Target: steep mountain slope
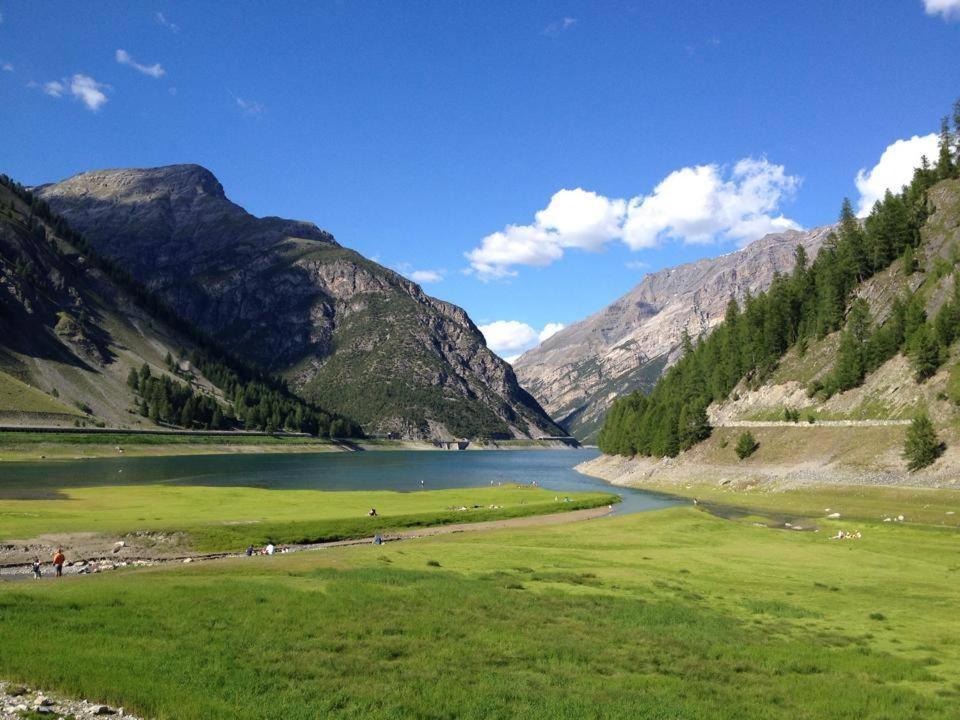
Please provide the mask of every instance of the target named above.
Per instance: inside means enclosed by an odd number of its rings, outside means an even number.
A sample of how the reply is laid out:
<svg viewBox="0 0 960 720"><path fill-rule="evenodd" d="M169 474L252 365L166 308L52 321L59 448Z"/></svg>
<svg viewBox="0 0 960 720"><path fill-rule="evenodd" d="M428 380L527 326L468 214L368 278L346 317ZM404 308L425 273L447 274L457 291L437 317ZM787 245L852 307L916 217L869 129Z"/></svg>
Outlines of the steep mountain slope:
<svg viewBox="0 0 960 720"><path fill-rule="evenodd" d="M846 327L787 350L770 374L752 374L741 379L727 396L712 402L707 411L712 431L709 436L673 458L606 455L591 464L590 472L616 483L633 484L669 492L723 493L749 490L751 495L799 488L852 485L956 488L960 471L960 251L960 179L946 179L931 186L928 193L929 216L920 229L920 242L912 255L903 256L852 289L849 305L868 309L867 340L856 347L869 363L860 383L828 394L822 389L832 385L841 362L845 334L851 332L853 310L848 311ZM942 453L925 468L911 470L904 452L905 436L918 410L926 413L934 425ZM885 327L902 328L902 344L870 361ZM935 354L924 372L918 377L921 344L915 339L926 335L925 327L933 331ZM748 431L756 438L756 452L740 460L734 450L741 435ZM912 343L907 337L911 325L915 325ZM916 263L913 273L907 265L908 258Z"/></svg>
<svg viewBox="0 0 960 720"><path fill-rule="evenodd" d="M792 269L796 245L803 245L810 256L814 256L831 229L827 227L804 232L791 231L767 236L734 253L652 273L631 291L596 314L562 330L516 360L513 365L521 384L535 396L553 417L581 440L593 440L613 399L638 389L649 389L678 354L684 329L695 339L721 321L731 294L741 300L747 292L756 293L767 288L777 272L784 273Z"/></svg>
<svg viewBox="0 0 960 720"><path fill-rule="evenodd" d="M129 370L148 364L158 376L164 375L165 356L193 348L193 343L140 308L101 271L90 264L48 224L34 217L28 204L0 184L0 423L56 426L80 423L106 423L115 427L154 427L154 423L136 411L136 397L127 383ZM196 372L193 382L197 391L213 398L217 392L208 380Z"/></svg>
<svg viewBox="0 0 960 720"><path fill-rule="evenodd" d="M760 382L741 381L731 396L709 406L709 417L712 425L735 424L746 421L781 421L786 409L799 411L803 419L861 421L909 420L920 406L926 408L936 423L947 424L959 415L956 403L951 398L950 377L960 350L952 341L940 349L939 370L918 382L908 347L883 362L856 386L827 395L817 389L827 386L836 370L843 330L811 342L805 349L792 348L783 356L774 372ZM935 328L940 310L953 299L960 251L960 182L949 180L933 186L928 193L932 213L920 231L921 243L914 256L916 272L906 272L902 258L856 287L852 294L852 302L863 301L871 328L881 327L894 315L896 299L908 299L917 306L918 316L928 318Z"/></svg>
<svg viewBox="0 0 960 720"><path fill-rule="evenodd" d="M180 314L198 325L231 351L289 379L299 394L361 421L368 432L396 432L408 437L492 436L513 437L552 435L561 432L517 381L512 369L487 349L482 335L462 309L428 296L416 284L338 244L331 235L308 223L270 217L256 218L227 199L221 185L209 171L195 164L149 169L109 170L84 173L35 191L65 217L101 252L115 260L164 298Z"/></svg>

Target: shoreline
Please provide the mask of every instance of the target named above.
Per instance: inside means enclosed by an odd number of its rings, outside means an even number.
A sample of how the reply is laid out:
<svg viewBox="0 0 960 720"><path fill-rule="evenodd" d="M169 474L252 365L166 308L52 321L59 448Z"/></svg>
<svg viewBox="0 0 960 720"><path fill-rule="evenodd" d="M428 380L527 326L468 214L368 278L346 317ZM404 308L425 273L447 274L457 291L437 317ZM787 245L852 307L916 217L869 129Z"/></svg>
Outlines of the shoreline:
<svg viewBox="0 0 960 720"><path fill-rule="evenodd" d="M870 482L869 477L856 478L852 469L842 474L833 474L832 479L806 478L800 481L778 472L778 467L756 467L736 473L737 468L722 466L707 474L701 466L678 467L675 461L602 455L574 466L576 472L604 481L614 487L628 487L691 502L706 511L722 517L755 519L772 518L781 524L775 526L797 530L822 521L880 523L906 522L960 530L960 485L932 486L923 483L901 484ZM803 521L803 526L797 527L793 521Z"/></svg>
<svg viewBox="0 0 960 720"><path fill-rule="evenodd" d="M524 440L499 441L486 444L471 443L464 449L439 447L428 440L338 440L305 438L301 436L218 436L152 435L118 432L108 433L50 433L51 438L42 433L0 432L0 462L58 462L117 457L165 457L240 454L304 454L378 451L466 452L580 449L558 441Z"/></svg>

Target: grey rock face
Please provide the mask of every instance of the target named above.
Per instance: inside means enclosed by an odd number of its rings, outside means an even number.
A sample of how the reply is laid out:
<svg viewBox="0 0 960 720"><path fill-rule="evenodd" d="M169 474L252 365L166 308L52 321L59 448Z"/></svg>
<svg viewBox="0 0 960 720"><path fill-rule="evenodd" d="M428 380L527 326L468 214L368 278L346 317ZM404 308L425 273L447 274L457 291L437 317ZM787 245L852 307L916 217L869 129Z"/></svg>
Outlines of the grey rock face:
<svg viewBox="0 0 960 720"><path fill-rule="evenodd" d="M793 231L765 236L737 252L652 273L631 291L601 311L562 330L516 360L513 366L522 385L531 392L551 415L581 439L593 440L614 397L639 389L650 389L665 368L676 360L684 328L693 339L708 331L721 321L731 294L740 300L748 291L754 294L767 288L776 272L784 273L792 269L795 246L802 244L812 259L832 228L826 227L804 232Z"/></svg>
<svg viewBox="0 0 960 720"><path fill-rule="evenodd" d="M238 355L290 378L295 388L305 396L361 421L369 432L397 432L410 437L449 437L460 434L498 434L521 437L557 434L559 430L530 395L520 387L511 368L487 349L482 335L462 309L426 295L418 285L344 247L329 234L310 223L272 217L256 218L229 200L211 172L194 164L158 168L92 171L34 190L102 252L116 260L176 309Z"/></svg>

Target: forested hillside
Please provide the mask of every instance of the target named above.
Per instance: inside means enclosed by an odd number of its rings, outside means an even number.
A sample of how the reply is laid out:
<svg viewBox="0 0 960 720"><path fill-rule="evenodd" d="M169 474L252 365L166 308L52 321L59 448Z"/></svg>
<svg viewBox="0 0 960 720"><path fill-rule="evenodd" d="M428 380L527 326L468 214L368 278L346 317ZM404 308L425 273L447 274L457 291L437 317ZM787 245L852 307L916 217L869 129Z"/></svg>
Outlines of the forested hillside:
<svg viewBox="0 0 960 720"><path fill-rule="evenodd" d="M360 434L357 424L294 396L280 380L246 366L216 348L210 340L109 259L100 255L42 200L7 177L0 175L0 290L0 390L4 390L1 412L27 423L174 426L192 429L288 430L343 437Z"/></svg>
<svg viewBox="0 0 960 720"><path fill-rule="evenodd" d="M960 249L953 248L948 258L930 258L927 285L954 274L954 292L928 318L925 294L912 285L891 299L884 311L871 314L859 291L895 261L906 277L918 271L918 258L924 252L922 230L936 208L930 200L934 186L955 183L960 173L960 101L953 112L953 133L946 118L942 124L939 156L932 165L925 157L909 185L897 194L888 192L862 223L855 216L849 201L843 201L839 225L811 264L800 246L792 274L775 278L768 291L739 302L731 298L725 321L707 336L695 340L685 336L683 357L658 383L648 396L638 392L617 401L608 414L598 442L605 454L673 456L711 435L707 410L711 403L724 401L738 385L757 386L772 375L785 352L802 357L812 344L818 344L833 333L838 338L832 367L807 386L808 395L822 401L859 385L875 370L902 351L908 358L916 382L924 382L947 360L949 348L960 334L960 281L954 273Z"/></svg>

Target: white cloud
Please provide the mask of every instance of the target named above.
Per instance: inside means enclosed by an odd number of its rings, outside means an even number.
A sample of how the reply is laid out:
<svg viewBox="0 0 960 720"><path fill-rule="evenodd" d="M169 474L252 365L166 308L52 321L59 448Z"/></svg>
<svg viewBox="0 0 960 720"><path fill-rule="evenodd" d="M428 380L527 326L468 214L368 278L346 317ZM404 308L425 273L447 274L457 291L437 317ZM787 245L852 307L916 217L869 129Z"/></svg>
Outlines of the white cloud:
<svg viewBox="0 0 960 720"><path fill-rule="evenodd" d="M524 352L534 347L562 329L564 325L560 323L548 323L539 332L529 324L514 320L500 320L479 326L489 348L508 362L512 362Z"/></svg>
<svg viewBox="0 0 960 720"><path fill-rule="evenodd" d="M163 13L158 11L159 12L155 12L154 17L155 21L160 25L167 28L172 32L176 33L180 31L180 27L174 23L170 22L164 15Z"/></svg>
<svg viewBox="0 0 960 720"><path fill-rule="evenodd" d="M126 65L135 69L141 73L157 79L161 78L165 73L164 68L158 63L149 66L138 63L134 59L129 53L122 49L117 49L115 55L116 62L123 65Z"/></svg>
<svg viewBox="0 0 960 720"><path fill-rule="evenodd" d="M483 280L517 275L515 271L510 268L515 265L544 266L549 265L563 256L563 250L556 241L555 235L534 226L518 226L512 225L499 232L484 237L480 246L465 254L472 267Z"/></svg>
<svg viewBox="0 0 960 720"><path fill-rule="evenodd" d="M564 323L547 323L538 335L538 341L542 343L565 327Z"/></svg>
<svg viewBox="0 0 960 720"><path fill-rule="evenodd" d="M960 18L960 0L923 0L926 13L931 16L939 14L946 19Z"/></svg>
<svg viewBox="0 0 960 720"><path fill-rule="evenodd" d="M444 269L414 269L410 263L399 263L394 267L397 271L411 280L419 284L429 284L441 282L444 278L447 271Z"/></svg>
<svg viewBox="0 0 960 720"><path fill-rule="evenodd" d="M91 77L83 74L74 74L70 81L70 92L74 97L82 102L90 110L95 112L109 100L104 91L110 87L98 82Z"/></svg>
<svg viewBox="0 0 960 720"><path fill-rule="evenodd" d="M484 237L479 246L465 254L473 270L482 280L516 276L515 266L546 266L560 259L568 247L594 251L615 240L620 240L633 250L654 247L668 239L689 243L707 243L719 240L732 240L744 244L768 233L800 228L798 224L778 212L781 203L793 196L800 183L799 177L787 175L783 166L773 164L764 159L745 158L736 163L730 172L715 164L683 168L673 172L657 185L650 195L634 197L630 200L613 199L579 188L555 192L546 208L536 213L532 225L509 225L503 230Z"/></svg>
<svg viewBox="0 0 960 720"><path fill-rule="evenodd" d="M108 85L100 83L89 76L79 73L61 81L49 81L40 86L43 92L51 97L60 98L69 91L70 95L79 100L90 110L96 112L108 99L105 91L110 89ZM31 81L28 86L37 88L37 84Z"/></svg>
<svg viewBox="0 0 960 720"><path fill-rule="evenodd" d="M4 63L2 66L2 70L6 72L14 72L14 66L10 63Z"/></svg>
<svg viewBox="0 0 960 720"><path fill-rule="evenodd" d="M629 203L623 229L623 241L633 250L658 246L664 239L676 239L688 244L704 244L713 242L718 238L746 243L769 233L799 228L799 224L781 215L773 215L782 201L792 196L799 184L799 178L787 175L782 165L774 165L763 159L746 158L737 162L728 178L724 179L724 169L714 164L683 168L668 175L650 195L633 198Z"/></svg>
<svg viewBox="0 0 960 720"><path fill-rule="evenodd" d="M64 84L58 81L51 81L43 84L42 89L44 93L52 97L61 97L65 89Z"/></svg>
<svg viewBox="0 0 960 720"><path fill-rule="evenodd" d="M650 267L649 263L637 260L638 261L629 261L625 263L625 267L629 269L636 270L645 270Z"/></svg>
<svg viewBox="0 0 960 720"><path fill-rule="evenodd" d="M415 270L410 273L410 277L413 281L422 284L437 283L443 280L443 275L441 271L433 270Z"/></svg>
<svg viewBox="0 0 960 720"><path fill-rule="evenodd" d="M857 214L862 217L869 213L876 201L881 200L887 190L898 192L911 181L914 169L920 165L921 157L925 155L931 163L935 162L938 154L938 134L933 133L923 136L914 136L907 140L899 139L887 147L881 155L877 164L871 170L859 169L855 179L856 186L860 196Z"/></svg>
<svg viewBox="0 0 960 720"><path fill-rule="evenodd" d="M621 222L626 208L625 200L612 200L592 192L578 188L573 190L561 190L554 194L546 209L536 212L535 219L536 226L555 234L557 243L563 248L576 247L595 251L612 239L619 235Z"/></svg>

